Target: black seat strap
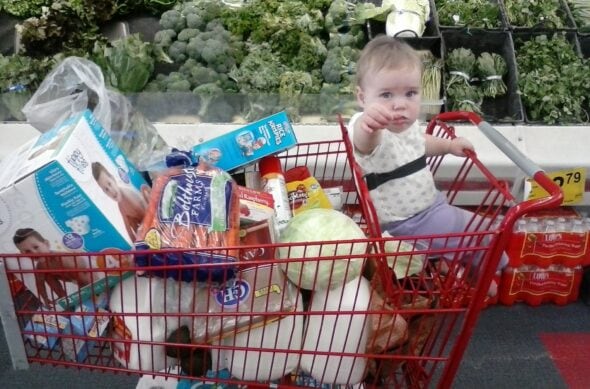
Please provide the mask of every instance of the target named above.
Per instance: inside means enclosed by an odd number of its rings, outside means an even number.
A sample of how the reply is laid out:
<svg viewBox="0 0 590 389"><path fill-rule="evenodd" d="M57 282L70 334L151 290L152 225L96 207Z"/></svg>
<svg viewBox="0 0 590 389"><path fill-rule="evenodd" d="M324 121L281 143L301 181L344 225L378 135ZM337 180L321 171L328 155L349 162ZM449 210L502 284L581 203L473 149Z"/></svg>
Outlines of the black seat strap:
<svg viewBox="0 0 590 389"><path fill-rule="evenodd" d="M364 176L368 189L371 190L375 189L379 186L388 181L394 179L402 178L421 170L427 166L426 161L426 155L424 155L399 167L389 172L381 173L371 173Z"/></svg>

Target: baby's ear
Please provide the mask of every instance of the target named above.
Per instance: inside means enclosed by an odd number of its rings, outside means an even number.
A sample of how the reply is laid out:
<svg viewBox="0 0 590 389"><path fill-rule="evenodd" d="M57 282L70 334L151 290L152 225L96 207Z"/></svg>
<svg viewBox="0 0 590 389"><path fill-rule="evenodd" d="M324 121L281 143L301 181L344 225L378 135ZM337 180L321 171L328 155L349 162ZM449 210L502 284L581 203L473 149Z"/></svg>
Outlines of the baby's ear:
<svg viewBox="0 0 590 389"><path fill-rule="evenodd" d="M356 90L356 96L357 102L359 105L359 106L363 108L364 106L365 95L361 87L357 85Z"/></svg>

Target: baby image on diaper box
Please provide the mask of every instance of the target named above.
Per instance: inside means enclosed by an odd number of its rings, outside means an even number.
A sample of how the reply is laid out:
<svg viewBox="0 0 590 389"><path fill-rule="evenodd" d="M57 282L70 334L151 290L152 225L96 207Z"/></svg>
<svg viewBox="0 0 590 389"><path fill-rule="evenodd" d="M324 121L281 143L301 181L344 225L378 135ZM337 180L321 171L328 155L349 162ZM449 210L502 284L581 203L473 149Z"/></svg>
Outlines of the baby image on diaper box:
<svg viewBox="0 0 590 389"><path fill-rule="evenodd" d="M102 269L132 265L133 259L128 255L115 254L132 249L137 230L144 216L150 189L140 173L134 168L93 115L87 110L25 144L0 161L0 249L2 253L24 254L24 256L6 258L6 266L12 270L29 270L14 274L47 306L59 305L64 308L78 305L83 300L119 282L121 272L105 273ZM87 252L98 253L91 255L82 254ZM35 254L29 258L25 254Z"/></svg>
<svg viewBox="0 0 590 389"><path fill-rule="evenodd" d="M265 156L273 154L289 149L297 144L295 133L286 113L282 111L215 138L197 145L193 147L192 151L194 155L198 156L200 161L203 161L227 171L253 162Z"/></svg>

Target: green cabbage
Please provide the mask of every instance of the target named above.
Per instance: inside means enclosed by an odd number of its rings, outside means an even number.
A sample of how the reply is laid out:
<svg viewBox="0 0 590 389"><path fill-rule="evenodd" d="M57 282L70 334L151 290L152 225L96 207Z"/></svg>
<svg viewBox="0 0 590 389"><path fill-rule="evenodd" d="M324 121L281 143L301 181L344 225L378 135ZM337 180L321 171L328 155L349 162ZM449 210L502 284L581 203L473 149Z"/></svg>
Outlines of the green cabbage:
<svg viewBox="0 0 590 389"><path fill-rule="evenodd" d="M318 290L331 289L346 283L360 275L367 250L367 244L365 234L361 229L351 218L336 210L316 208L307 210L298 214L291 219L281 234L280 244L306 242L306 245L287 247L279 247L279 258L284 260L289 259L296 260L308 258L314 261L295 261L282 264L282 268L290 280L301 288ZM351 256L346 259L329 260L335 256ZM348 243L336 242L344 240L363 240L358 242ZM326 241L331 241L335 243L321 244Z"/></svg>

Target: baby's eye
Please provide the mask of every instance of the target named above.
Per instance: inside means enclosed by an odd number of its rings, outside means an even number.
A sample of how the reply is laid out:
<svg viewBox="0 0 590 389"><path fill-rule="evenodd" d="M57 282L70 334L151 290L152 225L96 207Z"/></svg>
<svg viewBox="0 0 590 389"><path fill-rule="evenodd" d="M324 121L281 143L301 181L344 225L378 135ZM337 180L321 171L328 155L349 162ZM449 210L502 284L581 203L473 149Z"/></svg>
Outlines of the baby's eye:
<svg viewBox="0 0 590 389"><path fill-rule="evenodd" d="M416 90L411 90L413 91L408 91L406 94L407 97L413 97L418 95L420 93Z"/></svg>
<svg viewBox="0 0 590 389"><path fill-rule="evenodd" d="M394 96L393 95L391 92L382 92L381 95L382 98L388 99Z"/></svg>

